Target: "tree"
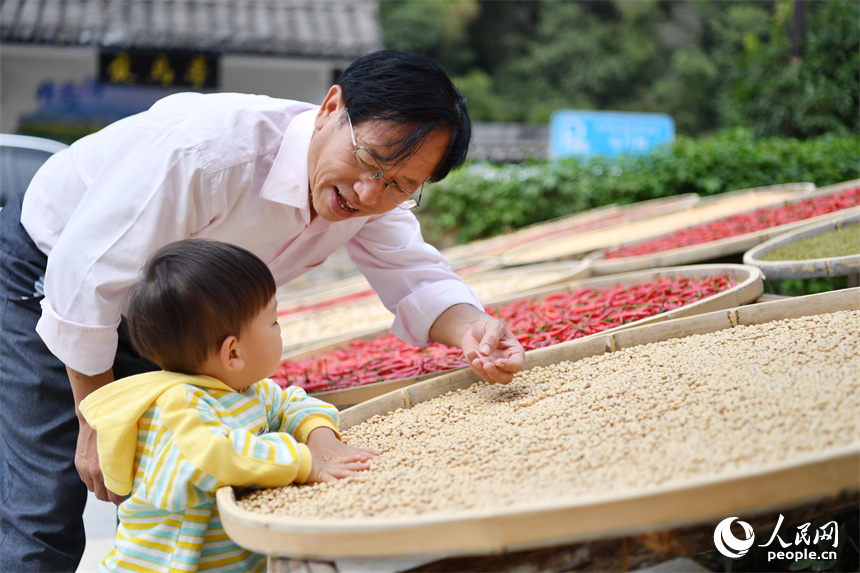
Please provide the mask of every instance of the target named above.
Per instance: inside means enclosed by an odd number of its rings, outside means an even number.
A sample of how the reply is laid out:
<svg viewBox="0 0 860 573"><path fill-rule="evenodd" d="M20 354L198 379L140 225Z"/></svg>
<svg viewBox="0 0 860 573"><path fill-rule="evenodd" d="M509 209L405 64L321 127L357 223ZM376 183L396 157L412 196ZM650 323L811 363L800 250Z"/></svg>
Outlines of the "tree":
<svg viewBox="0 0 860 573"><path fill-rule="evenodd" d="M478 14L480 10L476 0L385 0L380 3L380 16L385 46L391 49L421 54L438 60L452 75L473 69L474 58L468 42L467 30L470 23Z"/></svg>
<svg viewBox="0 0 860 573"><path fill-rule="evenodd" d="M757 5L732 6L721 25L722 57L726 71L726 88L719 99L722 124L750 127L757 136L813 137L828 133L844 135L860 133L860 67L857 60L860 55L860 4L852 0L836 0L809 3L805 10L805 30L801 51L792 45L792 25L797 2L779 0L769 14Z"/></svg>

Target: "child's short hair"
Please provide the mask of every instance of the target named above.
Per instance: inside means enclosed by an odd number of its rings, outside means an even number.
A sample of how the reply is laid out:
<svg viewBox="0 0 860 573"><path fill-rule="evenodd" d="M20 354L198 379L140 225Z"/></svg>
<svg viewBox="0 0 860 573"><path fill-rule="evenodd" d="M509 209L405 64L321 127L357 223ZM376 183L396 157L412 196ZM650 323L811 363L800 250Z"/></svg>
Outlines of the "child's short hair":
<svg viewBox="0 0 860 573"><path fill-rule="evenodd" d="M171 243L161 248L151 257L142 270L140 280L129 291L126 307L126 317L131 340L138 353L166 370L194 375L213 351L218 351L225 337L236 335L269 303L276 290L274 279L266 264L254 254L238 246L213 240L189 239Z"/></svg>

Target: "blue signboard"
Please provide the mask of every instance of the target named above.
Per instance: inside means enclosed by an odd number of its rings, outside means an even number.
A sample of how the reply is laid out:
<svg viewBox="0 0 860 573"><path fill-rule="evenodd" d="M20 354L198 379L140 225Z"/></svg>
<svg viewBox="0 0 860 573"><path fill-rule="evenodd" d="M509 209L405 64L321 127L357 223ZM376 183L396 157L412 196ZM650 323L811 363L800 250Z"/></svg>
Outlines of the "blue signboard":
<svg viewBox="0 0 860 573"><path fill-rule="evenodd" d="M602 155L611 156L623 153L646 153L657 144L673 142L675 131L674 121L667 114L568 110L559 110L554 112L550 120L550 140L549 151L551 157Z"/></svg>

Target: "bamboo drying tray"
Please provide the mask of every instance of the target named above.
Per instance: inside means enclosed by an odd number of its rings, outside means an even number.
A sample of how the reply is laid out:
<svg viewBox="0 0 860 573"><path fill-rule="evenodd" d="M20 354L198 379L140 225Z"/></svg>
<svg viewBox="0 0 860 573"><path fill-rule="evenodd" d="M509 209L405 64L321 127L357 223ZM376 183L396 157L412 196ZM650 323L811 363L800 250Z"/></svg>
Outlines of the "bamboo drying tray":
<svg viewBox="0 0 860 573"><path fill-rule="evenodd" d="M611 204L560 218L533 224L509 233L446 248L439 251L449 262L464 260L469 260L475 257L500 255L514 247L541 238L547 234L558 232L564 229L575 229L599 224L604 221L613 221L621 210L617 205Z"/></svg>
<svg viewBox="0 0 860 573"><path fill-rule="evenodd" d="M279 309L292 309L303 306L317 303L334 298L351 295L373 290L364 275L358 274L329 282L324 285L312 285L293 288L291 282L279 289L278 294Z"/></svg>
<svg viewBox="0 0 860 573"><path fill-rule="evenodd" d="M552 293L571 292L578 289L599 289L622 285L628 286L664 278L676 279L680 278L699 279L726 273L737 284L732 288L702 300L656 315L626 324L591 336L599 336L619 330L742 305L755 301L763 292L763 275L755 267L735 264L710 264L642 271L608 277L584 279L507 295L484 303L488 305L501 306L525 298L539 300ZM386 381L343 389L312 393L310 394L340 408L357 404L388 392L443 375L453 370L425 374L415 377ZM305 360L317 355L333 351L356 338L373 339L388 333L387 328L357 337L346 338L285 355L288 360ZM578 341L569 341L558 345L570 344ZM536 350L526 352L526 358Z"/></svg>
<svg viewBox="0 0 860 573"><path fill-rule="evenodd" d="M300 299L293 299L293 305L279 297L279 321L282 331L282 353L293 352L306 347L321 344L348 336L354 336L373 330L384 328L392 323L394 316L384 306L363 275L344 280L344 284L315 293ZM489 259L471 264L465 264L455 272L470 283L489 283L493 278L493 269L499 269L499 264ZM570 269L576 265L576 272L570 270L560 271L561 280L586 274L586 262L565 263L564 269ZM321 320L343 312L344 316L333 330L320 327ZM304 309L298 308L307 305Z"/></svg>
<svg viewBox="0 0 860 573"><path fill-rule="evenodd" d="M758 267L768 279L774 279L825 277L857 275L860 271L860 243L856 247L856 253L851 255L836 257L799 260L764 261L761 257L781 246L798 241L847 227L860 225L860 210L854 214L845 215L812 225L806 226L778 236L747 251L744 255L744 263Z"/></svg>
<svg viewBox="0 0 860 573"><path fill-rule="evenodd" d="M728 515L741 514L816 501L860 488L857 470L860 459L860 443L778 463L664 487L633 489L579 498L560 495L558 499L491 510L468 510L451 514L428 514L404 518L391 518L295 521L282 517L255 513L237 507L233 487L219 488L216 497L225 531L239 546L274 557L309 559L431 557L501 553L604 538L610 538L713 521ZM647 343L795 317L860 308L860 288L856 288L741 307L591 337L530 353L526 367L544 366L566 360L574 360ZM386 394L341 412L341 426L344 430L375 415L411 406L476 382L478 377L465 369Z"/></svg>
<svg viewBox="0 0 860 573"><path fill-rule="evenodd" d="M623 222L628 222L675 211L694 205L700 199L698 194L690 193L644 201L622 206L613 204L542 222L527 226L508 234L477 241L447 249L441 252L449 261L478 256L500 256L513 249L544 240L616 225Z"/></svg>
<svg viewBox="0 0 860 573"><path fill-rule="evenodd" d="M603 258L604 251L598 251L587 256L586 260L590 262L593 274L604 275L649 268L697 263L743 253L754 246L769 240L789 231L822 221L827 221L847 214L860 213L860 206L815 217L715 241L643 255L610 259ZM860 186L860 180L853 180L830 186L819 188L784 203L789 204L815 197L825 196L847 189ZM657 238L652 237L631 243L634 244ZM660 234L668 235L672 232ZM748 212L756 210L751 208Z"/></svg>
<svg viewBox="0 0 860 573"><path fill-rule="evenodd" d="M336 306L328 307L324 310L314 309L288 315L279 319L284 340L282 358L289 358L297 354L303 355L307 349L324 348L357 338L364 338L371 334L387 332L394 318L375 294ZM504 290L507 294L560 283L589 276L587 261L567 261L530 266L528 271L521 269L504 269L480 272L463 277L464 281L474 290L482 300L493 300L499 298L499 291ZM333 333L317 332L312 327L314 320L318 320L323 312L331 318L343 313L345 318L337 323L343 326ZM354 314L362 316L360 324L354 322ZM529 286L516 288L518 282ZM287 339L290 335L298 338Z"/></svg>
<svg viewBox="0 0 860 573"><path fill-rule="evenodd" d="M289 284L279 289L277 294L279 310L291 314L293 310L300 307L324 303L343 297L366 295L368 298L377 296L364 275L358 274L323 284L313 285L292 289ZM501 259L485 256L471 259L462 259L451 265L453 269L461 278L501 268Z"/></svg>
<svg viewBox="0 0 860 573"><path fill-rule="evenodd" d="M501 259L504 266L513 266L551 260L559 260L583 257L587 254L619 243L637 241L658 236L693 225L706 222L764 206L776 205L811 193L815 188L814 183L790 183L734 191L702 199L686 208L636 221L622 223L614 226L564 237L553 238L512 250Z"/></svg>

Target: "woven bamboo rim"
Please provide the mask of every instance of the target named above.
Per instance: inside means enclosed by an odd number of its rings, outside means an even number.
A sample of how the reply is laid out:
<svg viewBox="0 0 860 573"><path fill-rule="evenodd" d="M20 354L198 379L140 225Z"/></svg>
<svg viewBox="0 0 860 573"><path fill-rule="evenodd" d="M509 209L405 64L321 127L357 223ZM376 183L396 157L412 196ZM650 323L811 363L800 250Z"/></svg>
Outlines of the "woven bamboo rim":
<svg viewBox="0 0 860 573"><path fill-rule="evenodd" d="M737 283L734 287L718 294L672 310L623 325L584 338L599 337L612 332L640 326L747 304L757 299L763 293L763 277L756 267L733 264L712 264L649 270L614 276L577 280L562 284L512 294L506 298L502 298L486 303L499 306L525 298L537 300L554 293L569 293L581 288L597 289L619 285L632 285L668 277L672 279L685 278L700 279L725 273ZM343 389L310 393L312 395L341 408L358 404L386 393L447 374L457 370L448 370L414 377L380 382ZM293 360L304 360L323 353L331 352L351 341L354 336L287 356ZM366 334L360 338L371 339L386 334L387 329ZM526 351L527 358L538 350ZM571 341L550 347L562 346L577 341ZM472 371L466 367L458 370Z"/></svg>
<svg viewBox="0 0 860 573"><path fill-rule="evenodd" d="M547 234L570 228L576 229L577 227L612 218L622 210L618 205L612 204L527 226L507 234L482 239L440 250L441 254L450 262L476 257L501 254L517 245L530 242Z"/></svg>
<svg viewBox="0 0 860 573"><path fill-rule="evenodd" d="M304 286L300 288L292 289L289 284L279 288L277 293L278 305L279 309L283 309L292 312L292 310L306 305L316 304L339 297L353 295L367 291L372 292L371 286L363 275L356 275L329 282L324 285L314 285Z"/></svg>
<svg viewBox="0 0 860 573"><path fill-rule="evenodd" d="M760 258L775 249L787 244L844 228L860 224L860 208L856 213L843 216L800 228L778 236L747 251L744 255L744 263L755 266L761 270L768 279L805 278L844 276L860 273L860 244L857 245L857 253L848 256L795 260L770 261Z"/></svg>
<svg viewBox="0 0 860 573"><path fill-rule="evenodd" d="M802 182L776 185L733 191L701 199L691 206L677 211L570 236L547 240L510 251L501 259L504 266L513 266L549 260L581 258L587 254L619 243L649 239L696 224L710 221L759 207L779 204L811 193L816 188L813 183Z"/></svg>
<svg viewBox="0 0 860 573"><path fill-rule="evenodd" d="M603 249L584 257L590 264L594 275L602 275L626 272L647 268L691 264L743 253L757 245L770 240L792 230L808 226L820 221L826 221L860 211L860 206L848 209L749 233L706 243L643 255L613 259L605 259ZM860 186L860 180L853 180L830 186L818 188L813 191L785 202L791 204L814 197L824 196L850 188ZM635 244L656 238L652 237L631 243Z"/></svg>
<svg viewBox="0 0 860 573"><path fill-rule="evenodd" d="M389 518L294 521L288 518L254 513L238 508L232 487L218 489L216 497L225 530L234 541L247 549L269 555L306 559L375 558L406 556L446 556L500 553L648 532L707 522L729 515L812 501L859 489L856 470L860 461L860 442L768 466L692 480L675 486L633 489L582 498L560 496L553 500L492 510L470 510L449 514L432 514L403 518ZM534 352L526 365L531 367L590 356L651 342L781 319L860 308L860 288L851 289L729 309L576 341ZM378 397L341 413L341 427L345 429L376 415L411 406L477 381L477 376L468 371L459 371Z"/></svg>

